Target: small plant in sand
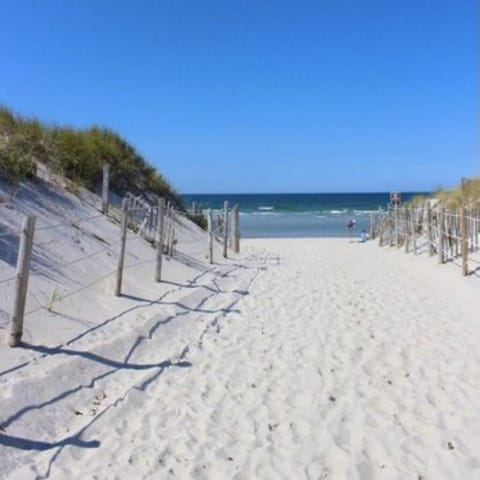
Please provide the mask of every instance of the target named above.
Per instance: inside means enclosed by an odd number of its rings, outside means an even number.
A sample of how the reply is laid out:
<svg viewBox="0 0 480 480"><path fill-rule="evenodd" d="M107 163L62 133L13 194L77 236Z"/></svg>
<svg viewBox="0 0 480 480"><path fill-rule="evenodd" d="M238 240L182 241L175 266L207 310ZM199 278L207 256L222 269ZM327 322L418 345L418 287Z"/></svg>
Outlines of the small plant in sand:
<svg viewBox="0 0 480 480"><path fill-rule="evenodd" d="M55 288L49 298L47 302L46 309L50 312L52 312L55 305L59 303L60 303L63 298L62 292L57 288Z"/></svg>

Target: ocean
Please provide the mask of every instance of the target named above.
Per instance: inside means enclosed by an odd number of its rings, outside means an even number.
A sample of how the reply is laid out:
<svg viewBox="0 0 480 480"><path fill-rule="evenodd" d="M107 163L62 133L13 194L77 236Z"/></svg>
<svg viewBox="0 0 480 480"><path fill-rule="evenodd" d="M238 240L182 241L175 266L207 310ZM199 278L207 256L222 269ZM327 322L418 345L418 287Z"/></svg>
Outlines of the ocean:
<svg viewBox="0 0 480 480"><path fill-rule="evenodd" d="M341 237L350 235L346 226L350 220L355 219L356 223L355 234L360 235L362 229L368 230L370 213L376 212L380 209L386 210L389 202L389 193L292 193L288 194L187 194L183 195L185 206L190 209L193 201L203 209L211 208L216 216L223 208L224 200L228 201L231 207L238 202L240 211L240 226L241 236L245 238L298 237ZM402 193L402 201L407 201L412 197L426 192Z"/></svg>

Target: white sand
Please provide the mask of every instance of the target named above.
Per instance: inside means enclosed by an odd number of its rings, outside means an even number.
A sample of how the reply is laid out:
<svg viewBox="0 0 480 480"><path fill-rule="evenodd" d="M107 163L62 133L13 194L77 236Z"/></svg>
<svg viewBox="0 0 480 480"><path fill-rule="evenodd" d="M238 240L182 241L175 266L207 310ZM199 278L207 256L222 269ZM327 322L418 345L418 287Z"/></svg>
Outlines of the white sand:
<svg viewBox="0 0 480 480"><path fill-rule="evenodd" d="M480 478L480 303L478 278L462 278L453 266L438 266L428 258L415 258L390 249L338 239L260 240L244 242L242 255L235 263L217 266L189 288L172 290L152 311L144 308L127 321L108 323L93 340L86 336L58 353L36 358L24 367L3 377L0 411L7 428L0 435L0 473L3 478L92 478L299 479L473 479ZM33 445L35 450L24 450L26 438Z"/></svg>

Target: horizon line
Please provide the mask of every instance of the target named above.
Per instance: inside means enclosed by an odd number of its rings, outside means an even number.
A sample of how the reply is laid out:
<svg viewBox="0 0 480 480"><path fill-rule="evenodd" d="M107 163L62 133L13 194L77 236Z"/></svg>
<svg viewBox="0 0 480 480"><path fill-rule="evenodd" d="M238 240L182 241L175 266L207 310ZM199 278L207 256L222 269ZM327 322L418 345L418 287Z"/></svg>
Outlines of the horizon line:
<svg viewBox="0 0 480 480"><path fill-rule="evenodd" d="M392 190L386 191L356 191L350 192L344 191L332 192L334 191L320 192L232 192L228 193L224 192L218 193L199 192L189 193L180 193L180 195L240 195L303 195L326 194L388 194L394 192L398 192L404 194L429 194L434 192L436 190Z"/></svg>

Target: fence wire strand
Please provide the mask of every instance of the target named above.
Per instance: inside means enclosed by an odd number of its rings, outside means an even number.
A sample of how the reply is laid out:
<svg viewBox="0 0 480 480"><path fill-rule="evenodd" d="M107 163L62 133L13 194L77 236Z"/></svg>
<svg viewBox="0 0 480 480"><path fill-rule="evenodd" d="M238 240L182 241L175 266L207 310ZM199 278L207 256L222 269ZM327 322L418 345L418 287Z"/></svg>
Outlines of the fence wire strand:
<svg viewBox="0 0 480 480"><path fill-rule="evenodd" d="M17 277L17 275L16 275L3 279L0 280L0 284L2 284L15 280Z"/></svg>
<svg viewBox="0 0 480 480"><path fill-rule="evenodd" d="M4 237L15 236L19 236L22 232L22 230L17 230L19 231L5 232L0 233L0 238Z"/></svg>
<svg viewBox="0 0 480 480"><path fill-rule="evenodd" d="M87 217L83 217L76 219L70 219L67 221L61 223L50 225L46 225L40 226L35 228L35 231L42 231L59 228L62 227L75 227L75 224L78 224L83 223L87 221L90 221L97 218L104 217L103 213L91 216Z"/></svg>

